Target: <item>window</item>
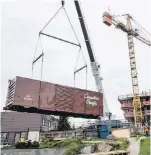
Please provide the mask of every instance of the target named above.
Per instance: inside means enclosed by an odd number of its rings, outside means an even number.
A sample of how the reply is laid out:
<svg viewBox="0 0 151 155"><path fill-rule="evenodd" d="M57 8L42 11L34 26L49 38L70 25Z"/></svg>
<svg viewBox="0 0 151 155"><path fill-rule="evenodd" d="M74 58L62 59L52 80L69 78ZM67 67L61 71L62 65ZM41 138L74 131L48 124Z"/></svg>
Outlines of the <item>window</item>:
<svg viewBox="0 0 151 155"><path fill-rule="evenodd" d="M7 138L7 133L1 133L1 142L2 144L6 142Z"/></svg>
<svg viewBox="0 0 151 155"><path fill-rule="evenodd" d="M44 127L45 123L45 119L42 119L42 124Z"/></svg>
<svg viewBox="0 0 151 155"><path fill-rule="evenodd" d="M54 129L56 129L56 124L54 124Z"/></svg>
<svg viewBox="0 0 151 155"><path fill-rule="evenodd" d="M1 139L5 139L7 137L7 133L1 133Z"/></svg>
<svg viewBox="0 0 151 155"><path fill-rule="evenodd" d="M26 137L26 132L21 132L21 137L25 137L24 138Z"/></svg>
<svg viewBox="0 0 151 155"><path fill-rule="evenodd" d="M48 126L50 132L51 129L51 122L50 120Z"/></svg>

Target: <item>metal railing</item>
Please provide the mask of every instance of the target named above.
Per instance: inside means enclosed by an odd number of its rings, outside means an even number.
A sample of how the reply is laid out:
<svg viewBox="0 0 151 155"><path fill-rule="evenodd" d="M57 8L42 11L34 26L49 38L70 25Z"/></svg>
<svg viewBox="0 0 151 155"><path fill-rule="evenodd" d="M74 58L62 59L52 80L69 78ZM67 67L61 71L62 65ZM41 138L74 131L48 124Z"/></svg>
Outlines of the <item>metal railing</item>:
<svg viewBox="0 0 151 155"><path fill-rule="evenodd" d="M122 95L118 96L118 100L126 99L129 98L133 98L135 96L132 94L128 94L126 95ZM151 96L151 91L147 92L144 92L140 93L140 97L145 96Z"/></svg>
<svg viewBox="0 0 151 155"><path fill-rule="evenodd" d="M121 104L122 109L123 108L126 108L133 107L133 104Z"/></svg>
<svg viewBox="0 0 151 155"><path fill-rule="evenodd" d="M151 115L151 110L146 110L144 111L145 115Z"/></svg>
<svg viewBox="0 0 151 155"><path fill-rule="evenodd" d="M134 116L133 112L125 112L124 115L126 117L134 117Z"/></svg>

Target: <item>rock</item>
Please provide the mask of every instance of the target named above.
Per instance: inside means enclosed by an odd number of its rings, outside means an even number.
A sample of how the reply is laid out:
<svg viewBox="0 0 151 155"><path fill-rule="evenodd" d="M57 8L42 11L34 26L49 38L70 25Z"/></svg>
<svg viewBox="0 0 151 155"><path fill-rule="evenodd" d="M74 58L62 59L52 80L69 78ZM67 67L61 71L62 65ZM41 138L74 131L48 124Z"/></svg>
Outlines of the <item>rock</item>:
<svg viewBox="0 0 151 155"><path fill-rule="evenodd" d="M92 145L91 149L91 153L94 153L98 151L98 147L97 144L93 144L95 145Z"/></svg>
<svg viewBox="0 0 151 155"><path fill-rule="evenodd" d="M80 154L91 153L92 147L93 146L85 146L87 147L82 148L80 152L82 153Z"/></svg>
<svg viewBox="0 0 151 155"><path fill-rule="evenodd" d="M110 140L116 140L115 136L114 136L110 134L110 135L107 136L107 139Z"/></svg>
<svg viewBox="0 0 151 155"><path fill-rule="evenodd" d="M109 145L104 142L97 144L97 150L100 152L109 152L113 147Z"/></svg>
<svg viewBox="0 0 151 155"><path fill-rule="evenodd" d="M92 153L97 152L97 144L93 144L95 145L86 146L83 148L82 148L80 152L83 154Z"/></svg>

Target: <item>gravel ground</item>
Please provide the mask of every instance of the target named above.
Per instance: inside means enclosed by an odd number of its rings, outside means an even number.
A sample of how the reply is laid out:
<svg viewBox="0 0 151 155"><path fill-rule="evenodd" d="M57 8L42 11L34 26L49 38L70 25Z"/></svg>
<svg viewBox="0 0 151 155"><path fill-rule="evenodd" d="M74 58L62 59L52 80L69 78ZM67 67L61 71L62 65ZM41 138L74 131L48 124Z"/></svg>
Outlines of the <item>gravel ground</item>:
<svg viewBox="0 0 151 155"><path fill-rule="evenodd" d="M64 151L63 149L58 149L59 148L55 149L13 149L1 150L1 155L63 155Z"/></svg>
<svg viewBox="0 0 151 155"><path fill-rule="evenodd" d="M131 138L130 141L130 149L129 147L130 151L130 155L139 155L140 145L140 140L136 140L135 136L134 138Z"/></svg>
<svg viewBox="0 0 151 155"><path fill-rule="evenodd" d="M139 155L140 149L140 140L146 138L147 137L143 137L139 138L139 140L136 140L135 136L134 138L130 138L130 148L129 146L130 151L130 155Z"/></svg>

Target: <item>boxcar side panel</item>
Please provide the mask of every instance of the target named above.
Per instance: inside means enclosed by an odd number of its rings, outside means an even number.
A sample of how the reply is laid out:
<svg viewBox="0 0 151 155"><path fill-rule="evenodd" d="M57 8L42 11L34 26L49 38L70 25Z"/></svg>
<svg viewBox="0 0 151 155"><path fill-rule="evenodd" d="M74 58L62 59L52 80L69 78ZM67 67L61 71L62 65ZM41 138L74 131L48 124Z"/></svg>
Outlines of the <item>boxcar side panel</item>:
<svg viewBox="0 0 151 155"><path fill-rule="evenodd" d="M33 107L42 110L56 112L64 112L64 113L88 115L98 116L103 115L103 94L98 92L89 91L71 87L45 82L26 78L18 77L16 77L15 96L12 105L16 105L26 107L24 108L29 108Z"/></svg>

